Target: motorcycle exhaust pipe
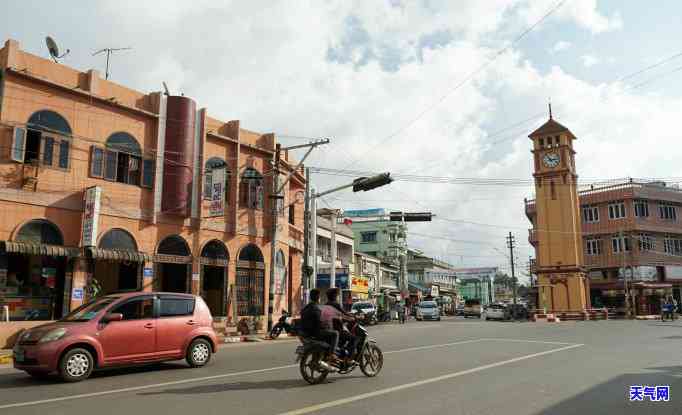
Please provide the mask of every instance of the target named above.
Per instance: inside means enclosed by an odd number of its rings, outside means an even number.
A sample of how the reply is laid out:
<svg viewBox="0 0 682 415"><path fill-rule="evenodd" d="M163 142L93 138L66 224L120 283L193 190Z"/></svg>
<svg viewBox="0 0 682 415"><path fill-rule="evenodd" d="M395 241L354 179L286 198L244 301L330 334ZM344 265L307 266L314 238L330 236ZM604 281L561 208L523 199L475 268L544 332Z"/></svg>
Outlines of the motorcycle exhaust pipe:
<svg viewBox="0 0 682 415"><path fill-rule="evenodd" d="M319 366L319 367L328 372L336 372L336 369L327 363L327 362L320 360L318 364Z"/></svg>

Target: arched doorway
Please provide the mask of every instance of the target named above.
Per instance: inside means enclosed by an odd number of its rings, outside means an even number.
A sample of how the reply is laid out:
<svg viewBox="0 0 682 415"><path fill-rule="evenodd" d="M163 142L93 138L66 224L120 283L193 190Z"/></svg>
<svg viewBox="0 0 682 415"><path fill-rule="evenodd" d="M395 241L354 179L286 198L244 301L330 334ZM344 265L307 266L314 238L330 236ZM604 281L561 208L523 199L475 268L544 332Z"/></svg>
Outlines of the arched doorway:
<svg viewBox="0 0 682 415"><path fill-rule="evenodd" d="M249 244L241 249L238 259L237 268L237 312L239 316L260 316L264 315L264 280L265 270L262 252L255 244Z"/></svg>
<svg viewBox="0 0 682 415"><path fill-rule="evenodd" d="M226 310L225 306L227 273L229 260L228 252L223 242L216 240L212 240L205 245L202 250L200 260L202 267L202 295L214 317L222 317L226 316Z"/></svg>
<svg viewBox="0 0 682 415"><path fill-rule="evenodd" d="M91 255L95 258L94 269L94 276L100 284L103 293L107 293L122 290L136 290L141 288L141 264L144 260L144 255L139 253L135 239L131 234L122 229L115 228L108 231L100 238L97 250L90 250Z"/></svg>
<svg viewBox="0 0 682 415"><path fill-rule="evenodd" d="M59 228L50 221L42 219L34 219L24 224L18 231L13 242L5 242L5 248L6 256L2 255L2 262L6 262L7 274L5 284L5 295L12 298L13 302L16 306L10 309L10 319L15 320L52 320L60 318L68 309L68 300L64 299L70 293L65 290L65 276L67 265L67 259L71 250L63 247L63 237Z"/></svg>
<svg viewBox="0 0 682 415"><path fill-rule="evenodd" d="M162 292L172 292L189 293L191 265L192 260L191 251L186 241L180 235L171 235L162 240L157 249L157 254L155 258L158 265L158 273L159 277L157 284Z"/></svg>

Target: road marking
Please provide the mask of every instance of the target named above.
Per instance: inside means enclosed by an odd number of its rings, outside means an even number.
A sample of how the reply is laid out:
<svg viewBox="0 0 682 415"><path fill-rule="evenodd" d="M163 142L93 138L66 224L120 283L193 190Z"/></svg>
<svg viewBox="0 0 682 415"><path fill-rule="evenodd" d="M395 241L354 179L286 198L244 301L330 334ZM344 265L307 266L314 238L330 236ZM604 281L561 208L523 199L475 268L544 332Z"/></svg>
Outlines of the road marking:
<svg viewBox="0 0 682 415"><path fill-rule="evenodd" d="M441 344L433 345L421 346L403 349L388 351L383 352L384 355L387 354L399 353L411 351L424 350L439 348L447 347L462 344L472 343L484 341L487 339L472 339L474 340L469 340L450 343Z"/></svg>
<svg viewBox="0 0 682 415"><path fill-rule="evenodd" d="M73 395L59 397L35 401L15 403L12 404L0 405L0 409L3 409L36 405L70 400L94 397L119 393L129 392L162 387L179 385L188 383L199 382L237 376L256 374L298 367L298 364L289 365L246 371L229 373L204 377L194 378L148 385L144 385L133 387L116 389L112 390ZM397 353L451 346L482 341L481 339L471 340L442 344L423 346L383 352L386 354Z"/></svg>
<svg viewBox="0 0 682 415"><path fill-rule="evenodd" d="M565 342L547 341L533 340L519 339L497 338L483 338L480 340L487 341L503 341L512 342L535 343L545 344L560 345L571 345L576 343Z"/></svg>
<svg viewBox="0 0 682 415"><path fill-rule="evenodd" d="M105 391L81 394L60 397L41 400L28 402L24 402L2 405L0 405L0 409L30 406L49 403L77 399L108 395L119 393L143 390L161 387L178 385L195 382L210 380L246 375L256 374L297 367L299 365L295 364L293 365L288 365L261 369L230 373L218 375L174 381L169 382L117 389Z"/></svg>
<svg viewBox="0 0 682 415"><path fill-rule="evenodd" d="M391 393L402 390L416 387L458 377L517 362L558 352L584 346L584 344L572 344L572 345L537 353L531 354L470 369L406 384L379 390L333 401L323 403L282 413L278 415L301 415L347 404L366 399Z"/></svg>

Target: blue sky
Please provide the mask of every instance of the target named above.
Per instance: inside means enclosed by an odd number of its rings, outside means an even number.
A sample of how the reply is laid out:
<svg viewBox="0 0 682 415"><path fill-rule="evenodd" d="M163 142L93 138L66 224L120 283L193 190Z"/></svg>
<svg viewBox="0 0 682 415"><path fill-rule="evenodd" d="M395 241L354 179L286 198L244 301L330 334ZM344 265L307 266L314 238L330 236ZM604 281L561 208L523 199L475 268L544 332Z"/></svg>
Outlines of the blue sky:
<svg viewBox="0 0 682 415"><path fill-rule="evenodd" d="M248 2L119 0L76 3L27 1L6 3L0 21L0 38L16 38L25 50L47 57L43 37L51 35L72 52L62 63L84 70L104 67L104 56L91 57L91 52L106 47L134 47L112 58L112 80L143 91L160 90L162 80L173 90L193 97L214 116L227 120L240 119L244 128L279 134L285 143L298 143L302 140L281 136L331 137L333 144L315 151L308 165L454 177L509 178L531 178L530 142L525 136L544 121L543 116L496 135L491 134L545 111L551 96L557 119L576 133L580 177L598 179L621 177L681 177L679 136L674 129L682 106L682 71L635 90L626 88L682 65L682 57L619 85L616 79L682 51L681 3L671 0L652 2L601 0L567 0L556 12L462 87L454 87L553 7L556 0L368 1L252 1ZM463 266L504 265L504 235L511 229L522 242L529 224L523 212L523 198L533 194L533 187L461 186L397 182L385 188L362 194L342 193L325 201L341 208L383 207L400 210L432 210L442 217L501 226L497 227L450 222L413 225L415 232L443 235L460 240L484 241L487 245L411 236L409 243ZM315 185L322 189L343 183L349 178L314 175ZM519 247L519 256L525 258L532 252L527 245Z"/></svg>

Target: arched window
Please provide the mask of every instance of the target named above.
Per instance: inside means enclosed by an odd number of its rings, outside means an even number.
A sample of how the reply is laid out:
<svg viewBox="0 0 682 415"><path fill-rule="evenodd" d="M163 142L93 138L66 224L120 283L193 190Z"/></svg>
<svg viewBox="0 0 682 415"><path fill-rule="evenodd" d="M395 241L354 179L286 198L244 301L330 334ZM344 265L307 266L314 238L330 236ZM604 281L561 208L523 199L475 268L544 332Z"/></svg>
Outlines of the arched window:
<svg viewBox="0 0 682 415"><path fill-rule="evenodd" d="M258 171L252 168L247 168L242 175L240 183L240 203L242 207L263 210L264 198L263 177Z"/></svg>
<svg viewBox="0 0 682 415"><path fill-rule="evenodd" d="M34 219L23 225L18 232L15 240L19 242L54 245L63 245L63 238L62 234L57 226L51 222L43 219Z"/></svg>
<svg viewBox="0 0 682 415"><path fill-rule="evenodd" d="M117 250L132 251L137 252L137 246L134 239L127 231L120 229L112 229L104 234L101 238L99 244L99 248L104 249Z"/></svg>
<svg viewBox="0 0 682 415"><path fill-rule="evenodd" d="M91 153L90 176L118 182L151 188L154 181L155 158L143 158L141 146L133 136L125 132L118 132L111 135L107 140L104 147L96 146L91 146Z"/></svg>
<svg viewBox="0 0 682 415"><path fill-rule="evenodd" d="M55 112L47 110L43 110L35 113L28 119L26 127L15 127L13 132L12 149L12 160L25 163L41 164L45 166L54 167L61 169L69 169L70 149L72 130L68 123L62 116Z"/></svg>
<svg viewBox="0 0 682 415"><path fill-rule="evenodd" d="M216 157L212 157L205 163L204 176L204 199L211 200L212 198L214 178L214 171L224 169L224 179L222 191L224 201L227 201L227 191L226 193L229 172L228 171L226 162L222 158Z"/></svg>
<svg viewBox="0 0 682 415"><path fill-rule="evenodd" d="M191 251L187 243L181 236L177 235L172 235L165 238L158 246L157 253L162 254L168 255L185 256L191 256Z"/></svg>
<svg viewBox="0 0 682 415"><path fill-rule="evenodd" d="M216 240L212 240L206 244L203 248L201 253L201 257L213 259L219 259L228 260L229 256L226 248L223 242Z"/></svg>

